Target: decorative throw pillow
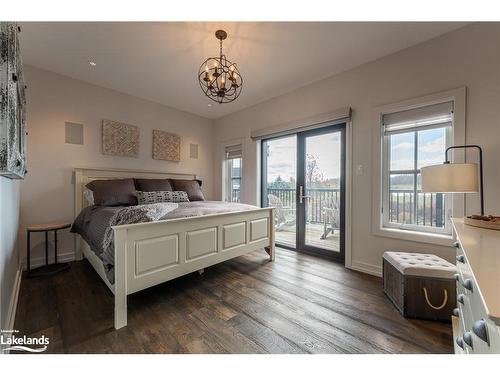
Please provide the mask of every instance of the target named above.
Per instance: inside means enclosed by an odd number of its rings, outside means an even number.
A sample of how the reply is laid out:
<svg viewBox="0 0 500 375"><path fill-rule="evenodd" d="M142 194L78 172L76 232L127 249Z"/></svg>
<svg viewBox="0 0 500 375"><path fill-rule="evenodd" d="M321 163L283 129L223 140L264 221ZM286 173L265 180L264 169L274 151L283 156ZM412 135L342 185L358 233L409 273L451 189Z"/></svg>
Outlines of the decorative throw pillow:
<svg viewBox="0 0 500 375"><path fill-rule="evenodd" d="M204 201L205 199L203 193L201 189L201 180L179 180L173 179L171 181L175 191L185 191L188 195L190 201Z"/></svg>
<svg viewBox="0 0 500 375"><path fill-rule="evenodd" d="M93 192L94 202L95 205L104 206L129 206L137 204L137 199L135 195L135 187L133 179L128 179L95 180L87 184L86 187Z"/></svg>
<svg viewBox="0 0 500 375"><path fill-rule="evenodd" d="M152 191L148 192L142 191L136 191L136 194L139 204L151 204L165 202L179 203L180 202L189 202L188 195L185 191Z"/></svg>
<svg viewBox="0 0 500 375"><path fill-rule="evenodd" d="M135 185L136 190L145 192L158 191L173 191L173 189L169 179L138 179L134 179Z"/></svg>

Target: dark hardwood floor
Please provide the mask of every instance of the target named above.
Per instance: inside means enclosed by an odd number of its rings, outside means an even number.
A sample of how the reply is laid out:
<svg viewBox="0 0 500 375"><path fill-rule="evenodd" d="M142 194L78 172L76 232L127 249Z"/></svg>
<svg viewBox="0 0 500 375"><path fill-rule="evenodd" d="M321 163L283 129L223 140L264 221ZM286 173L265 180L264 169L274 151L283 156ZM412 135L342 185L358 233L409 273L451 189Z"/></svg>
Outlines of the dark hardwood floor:
<svg viewBox="0 0 500 375"><path fill-rule="evenodd" d="M278 248L275 262L271 264L265 251L258 251L206 269L203 275L194 273L135 294L128 297L128 326L117 331L113 327L113 296L87 261L73 262L70 270L50 277L29 279L24 277L21 286L15 326L20 333L35 337L44 334L51 339L48 351L54 353L452 353L451 326L447 324L403 319L382 293L381 279L349 270L328 260Z"/></svg>

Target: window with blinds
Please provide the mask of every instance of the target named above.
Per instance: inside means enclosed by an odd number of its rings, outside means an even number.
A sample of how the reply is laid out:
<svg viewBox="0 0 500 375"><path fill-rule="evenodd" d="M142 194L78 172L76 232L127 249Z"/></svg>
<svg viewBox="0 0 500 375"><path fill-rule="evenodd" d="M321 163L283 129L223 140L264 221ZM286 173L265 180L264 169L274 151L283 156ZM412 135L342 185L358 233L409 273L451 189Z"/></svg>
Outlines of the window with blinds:
<svg viewBox="0 0 500 375"><path fill-rule="evenodd" d="M450 205L450 197L440 193L422 193L421 188L421 180L420 167L444 162L446 147L450 144L453 121L453 102L445 102L382 115L383 139L383 195L382 210L384 227L395 228L425 232L447 233L451 230L446 213Z"/></svg>
<svg viewBox="0 0 500 375"><path fill-rule="evenodd" d="M452 125L453 115L453 102L446 102L444 103L436 104L383 115L383 126L384 134L404 133L410 130L423 130L443 127Z"/></svg>
<svg viewBox="0 0 500 375"><path fill-rule="evenodd" d="M240 144L234 145L226 146L225 151L225 167L226 171L225 182L225 195L224 200L230 202L235 202L239 203L241 200L242 165L242 156L243 158L242 145Z"/></svg>
<svg viewBox="0 0 500 375"><path fill-rule="evenodd" d="M234 145L226 146L225 151L226 156L226 160L233 159L241 159L242 157L242 145L240 144L236 144L238 145Z"/></svg>

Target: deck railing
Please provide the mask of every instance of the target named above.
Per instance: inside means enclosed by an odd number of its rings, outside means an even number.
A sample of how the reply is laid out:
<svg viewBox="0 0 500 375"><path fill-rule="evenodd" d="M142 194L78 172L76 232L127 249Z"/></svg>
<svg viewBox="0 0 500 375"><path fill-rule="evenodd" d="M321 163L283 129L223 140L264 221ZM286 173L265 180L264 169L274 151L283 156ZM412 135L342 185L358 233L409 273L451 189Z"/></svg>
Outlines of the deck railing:
<svg viewBox="0 0 500 375"><path fill-rule="evenodd" d="M239 203L241 201L240 194L240 189L232 189L231 196L231 202Z"/></svg>
<svg viewBox="0 0 500 375"><path fill-rule="evenodd" d="M307 189L307 195L311 198L308 198L307 215L308 222L315 223L322 223L326 220L323 209L325 205L331 205L333 201L339 203L340 195L340 190L337 189L314 188L316 189ZM296 200L296 189L275 189L271 188L267 190L267 195L272 194L280 199L284 207L294 207Z"/></svg>
<svg viewBox="0 0 500 375"><path fill-rule="evenodd" d="M439 227L443 227L445 222L445 216L444 197L442 193L417 193L416 198L413 190L391 190L389 198L389 218L390 222Z"/></svg>
<svg viewBox="0 0 500 375"><path fill-rule="evenodd" d="M391 190L389 196L389 218L391 222L401 224L414 224L419 225L443 227L445 222L445 214L443 194L437 193L418 193L416 202L412 190ZM322 223L326 220L323 209L325 205L331 205L332 202L336 201L339 207L340 189L332 189L318 188L316 189L307 189L306 195L310 196L308 207L307 218L310 223ZM267 207L267 195L271 194L279 198L283 207L291 208L295 207L296 197L296 189L288 188L268 188L264 202ZM233 190L233 196L239 198L239 189L237 192Z"/></svg>

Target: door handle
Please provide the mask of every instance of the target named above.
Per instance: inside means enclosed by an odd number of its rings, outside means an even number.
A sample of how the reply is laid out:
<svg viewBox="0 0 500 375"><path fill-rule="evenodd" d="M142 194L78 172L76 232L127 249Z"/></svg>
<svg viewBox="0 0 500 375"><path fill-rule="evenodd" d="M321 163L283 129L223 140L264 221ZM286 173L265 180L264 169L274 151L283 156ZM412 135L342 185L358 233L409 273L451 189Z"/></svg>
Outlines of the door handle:
<svg viewBox="0 0 500 375"><path fill-rule="evenodd" d="M310 196L306 196L302 194L304 194L303 187L304 186L299 186L299 203L301 204L303 203L303 199L306 198L310 198Z"/></svg>

